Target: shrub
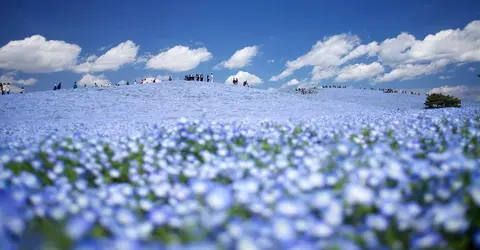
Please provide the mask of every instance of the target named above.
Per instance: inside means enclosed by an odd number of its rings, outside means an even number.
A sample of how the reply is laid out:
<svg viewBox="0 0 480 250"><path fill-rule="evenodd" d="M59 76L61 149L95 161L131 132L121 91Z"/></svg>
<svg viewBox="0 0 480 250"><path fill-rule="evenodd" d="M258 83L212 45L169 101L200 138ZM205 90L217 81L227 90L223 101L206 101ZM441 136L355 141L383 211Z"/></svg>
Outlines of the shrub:
<svg viewBox="0 0 480 250"><path fill-rule="evenodd" d="M437 108L456 107L461 107L461 100L458 98L452 96L434 93L427 96L426 101L424 104L427 108Z"/></svg>

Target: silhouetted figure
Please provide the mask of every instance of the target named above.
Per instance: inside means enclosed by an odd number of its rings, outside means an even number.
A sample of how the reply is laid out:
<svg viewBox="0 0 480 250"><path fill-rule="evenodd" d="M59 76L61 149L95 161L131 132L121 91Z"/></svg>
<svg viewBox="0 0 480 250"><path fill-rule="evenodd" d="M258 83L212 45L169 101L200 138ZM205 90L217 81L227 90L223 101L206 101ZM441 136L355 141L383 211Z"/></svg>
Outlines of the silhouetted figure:
<svg viewBox="0 0 480 250"><path fill-rule="evenodd" d="M206 81L207 79L207 82L210 82L210 77L207 73Z"/></svg>
<svg viewBox="0 0 480 250"><path fill-rule="evenodd" d="M4 94L5 96L5 87L3 83L0 83L0 88L3 96Z"/></svg>
<svg viewBox="0 0 480 250"><path fill-rule="evenodd" d="M60 82L57 87L57 90L60 90L62 85L62 83Z"/></svg>
<svg viewBox="0 0 480 250"><path fill-rule="evenodd" d="M128 81L127 80L126 85L130 85Z"/></svg>
<svg viewBox="0 0 480 250"><path fill-rule="evenodd" d="M172 81L172 77L170 75L168 79L170 81Z"/></svg>
<svg viewBox="0 0 480 250"><path fill-rule="evenodd" d="M57 89L57 85L54 85L53 90L56 91Z"/></svg>
<svg viewBox="0 0 480 250"><path fill-rule="evenodd" d="M202 81L203 83L204 77L203 72L200 76L200 81Z"/></svg>
<svg viewBox="0 0 480 250"><path fill-rule="evenodd" d="M20 94L24 94L24 87L22 86L20 93Z"/></svg>
<svg viewBox="0 0 480 250"><path fill-rule="evenodd" d="M10 93L10 83L7 83L6 92L7 90L7 95L11 94Z"/></svg>
<svg viewBox="0 0 480 250"><path fill-rule="evenodd" d="M78 83L74 82L73 89L77 89L77 84Z"/></svg>
<svg viewBox="0 0 480 250"><path fill-rule="evenodd" d="M245 86L248 87L249 87L247 80L245 80L243 84L244 88ZM238 80L237 81L238 83Z"/></svg>
<svg viewBox="0 0 480 250"><path fill-rule="evenodd" d="M94 83L95 87L98 87L97 83Z"/></svg>

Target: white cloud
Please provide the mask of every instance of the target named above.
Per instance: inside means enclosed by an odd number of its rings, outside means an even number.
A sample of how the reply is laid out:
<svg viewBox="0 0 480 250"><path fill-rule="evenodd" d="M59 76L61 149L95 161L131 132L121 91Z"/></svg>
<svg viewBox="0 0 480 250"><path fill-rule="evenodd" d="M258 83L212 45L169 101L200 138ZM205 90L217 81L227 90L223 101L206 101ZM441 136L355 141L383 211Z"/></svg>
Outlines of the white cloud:
<svg viewBox="0 0 480 250"><path fill-rule="evenodd" d="M229 60L221 62L220 67L231 69L243 68L244 67L251 63L252 59L257 55L258 51L258 46L251 46L238 50L233 54Z"/></svg>
<svg viewBox="0 0 480 250"><path fill-rule="evenodd" d="M476 86L467 86L463 85L455 86L450 86L446 85L441 87L431 89L428 93L437 93L449 95L457 97L463 100L480 101L480 87Z"/></svg>
<svg viewBox="0 0 480 250"><path fill-rule="evenodd" d="M293 79L281 86L281 88L284 88L292 86L299 85L300 83L300 81L296 79Z"/></svg>
<svg viewBox="0 0 480 250"><path fill-rule="evenodd" d="M476 68L474 67L469 67L468 70L472 72L475 72Z"/></svg>
<svg viewBox="0 0 480 250"><path fill-rule="evenodd" d="M276 61L273 59L269 59L271 60L267 60L267 63L274 63Z"/></svg>
<svg viewBox="0 0 480 250"><path fill-rule="evenodd" d="M64 41L50 40L46 40L46 38L40 35L35 35L21 40L11 41L0 49L0 68L7 69L16 70L29 73L44 73L64 71L71 68L75 63L81 49L78 45L68 43Z"/></svg>
<svg viewBox="0 0 480 250"><path fill-rule="evenodd" d="M373 41L365 45L360 43L359 38L353 35L342 34L329 37L317 42L308 53L299 57L295 60L287 62L285 70L278 75L271 77L270 81L278 81L290 76L297 70L306 66L314 66L310 77L313 82L337 76L337 80L348 79L338 75L343 72L339 65L345 65L344 70L351 69L347 63L358 58L374 58L382 67L386 67L391 70L377 80L381 82L413 79L420 76L436 73L444 70L447 65L451 64L460 65L472 62L480 62L480 21L473 21L462 29L450 29L431 34L419 40L409 33L404 32L393 38L388 38L380 42ZM376 64L372 65L378 72L381 68Z"/></svg>
<svg viewBox="0 0 480 250"><path fill-rule="evenodd" d="M393 65L406 62L409 58L408 54L404 52L409 50L415 42L415 37L407 33L400 33L397 37L384 40L380 45L379 58L384 64Z"/></svg>
<svg viewBox="0 0 480 250"><path fill-rule="evenodd" d="M112 45L114 44L111 44L107 46L102 46L102 47L97 50L99 51L104 51L114 46Z"/></svg>
<svg viewBox="0 0 480 250"><path fill-rule="evenodd" d="M86 62L91 62L95 61L98 57L95 55L91 55L86 58Z"/></svg>
<svg viewBox="0 0 480 250"><path fill-rule="evenodd" d="M110 83L111 82L107 79L105 79L104 75L94 76L96 75L86 74L78 81L77 82L80 88L86 85L87 85L87 87L94 87L96 82L98 86L102 85L104 86Z"/></svg>
<svg viewBox="0 0 480 250"><path fill-rule="evenodd" d="M341 60L341 64L365 55L369 55L367 56L370 57L377 55L377 54L380 50L380 48L377 42L372 42L366 45L360 45L357 47L344 57Z"/></svg>
<svg viewBox="0 0 480 250"><path fill-rule="evenodd" d="M239 80L239 84L242 85L245 80L247 81L249 85L258 85L262 83L264 81L255 75L247 72L241 71L240 70L237 74L229 76L225 82L225 83L230 84L232 84L233 80L233 78L238 78Z"/></svg>
<svg viewBox="0 0 480 250"><path fill-rule="evenodd" d="M379 62L374 62L370 64L355 64L346 66L339 71L335 81L340 82L353 81L357 81L372 78L379 75L384 72L384 68Z"/></svg>
<svg viewBox="0 0 480 250"><path fill-rule="evenodd" d="M34 78L22 79L15 79L16 73L14 72L8 72L0 76L0 83L7 83L16 84L24 86L30 86L35 84L38 80Z"/></svg>
<svg viewBox="0 0 480 250"><path fill-rule="evenodd" d="M38 80L33 78L29 78L27 79L21 79L16 81L17 84L20 84L25 86L29 86L34 85L37 81Z"/></svg>
<svg viewBox="0 0 480 250"><path fill-rule="evenodd" d="M126 80L122 80L117 83L119 85L126 85L127 81Z"/></svg>
<svg viewBox="0 0 480 250"><path fill-rule="evenodd" d="M397 80L404 80L413 79L423 75L427 75L431 74L436 73L444 69L449 63L449 61L445 59L440 60L436 61L429 64L409 64L401 65L394 69L390 72L377 79L378 82L387 82Z"/></svg>
<svg viewBox="0 0 480 250"><path fill-rule="evenodd" d="M205 48L191 49L188 47L178 45L149 59L146 64L147 68L156 69L161 69L170 71L175 72L182 72L190 70L196 68L200 63L208 61L212 58L212 54Z"/></svg>
<svg viewBox="0 0 480 250"><path fill-rule="evenodd" d="M331 67L326 68L320 67L314 67L312 71L312 81L314 82L318 82L322 80L331 78L337 75L338 71L337 67L333 66Z"/></svg>
<svg viewBox="0 0 480 250"><path fill-rule="evenodd" d="M439 78L437 79L443 80L447 80L452 78L452 76L439 76Z"/></svg>
<svg viewBox="0 0 480 250"><path fill-rule="evenodd" d="M288 68L282 72L278 75L276 76L272 76L270 79L270 81L277 81L282 80L287 77L293 74L295 70L293 69Z"/></svg>
<svg viewBox="0 0 480 250"><path fill-rule="evenodd" d="M78 73L101 72L105 71L110 70L116 71L122 66L126 64L133 63L137 55L139 48L134 42L128 40L128 41L121 43L115 47L114 47L109 50L104 54L97 58L96 56L89 56L85 62L74 67L73 71Z"/></svg>
<svg viewBox="0 0 480 250"><path fill-rule="evenodd" d="M279 75L271 77L270 81L276 81L281 80L291 75L297 70L306 66L315 66L318 70L340 65L342 57L349 53L359 42L358 37L345 34L341 34L325 38L321 41L319 41L313 46L309 52L293 61L288 61L286 64L286 69Z"/></svg>

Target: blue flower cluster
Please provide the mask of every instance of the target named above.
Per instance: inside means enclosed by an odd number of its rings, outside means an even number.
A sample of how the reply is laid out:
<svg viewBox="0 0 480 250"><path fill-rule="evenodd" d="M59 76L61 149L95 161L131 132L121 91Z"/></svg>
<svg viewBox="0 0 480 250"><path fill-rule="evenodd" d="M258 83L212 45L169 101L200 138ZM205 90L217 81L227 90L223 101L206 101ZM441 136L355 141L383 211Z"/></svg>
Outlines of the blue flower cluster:
<svg viewBox="0 0 480 250"><path fill-rule="evenodd" d="M77 134L67 137L53 135L38 143L11 142L0 150L0 243L2 249L31 249L39 246L62 249L374 249L471 249L480 246L480 114L473 108L445 111L426 111L403 117L388 116L367 120L346 120L327 127L320 121L297 123L277 123L265 122L256 126L238 123L222 123L180 120L175 126L153 128L141 135L117 138Z"/></svg>

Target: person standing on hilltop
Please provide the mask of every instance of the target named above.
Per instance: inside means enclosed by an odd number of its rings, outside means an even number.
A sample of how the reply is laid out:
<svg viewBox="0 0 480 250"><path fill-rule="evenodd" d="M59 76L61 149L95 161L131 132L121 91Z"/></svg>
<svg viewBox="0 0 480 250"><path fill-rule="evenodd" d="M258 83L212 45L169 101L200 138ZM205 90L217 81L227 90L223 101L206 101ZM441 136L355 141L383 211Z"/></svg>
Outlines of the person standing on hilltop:
<svg viewBox="0 0 480 250"><path fill-rule="evenodd" d="M20 94L24 94L24 87L22 86L20 93Z"/></svg>
<svg viewBox="0 0 480 250"><path fill-rule="evenodd" d="M11 94L10 93L10 83L7 83L7 85L6 89L7 87L6 92L7 90L7 95Z"/></svg>
<svg viewBox="0 0 480 250"><path fill-rule="evenodd" d="M172 77L170 76L169 75L168 81L172 81Z"/></svg>
<svg viewBox="0 0 480 250"><path fill-rule="evenodd" d="M61 82L60 82L57 87L57 90L60 90L61 88L61 84L62 86Z"/></svg>
<svg viewBox="0 0 480 250"><path fill-rule="evenodd" d="M213 82L214 80L213 73L211 73L210 76L210 81Z"/></svg>
<svg viewBox="0 0 480 250"><path fill-rule="evenodd" d="M74 82L73 89L77 89L77 84L78 83Z"/></svg>
<svg viewBox="0 0 480 250"><path fill-rule="evenodd" d="M137 82L135 78L134 83L134 85L137 85Z"/></svg>

